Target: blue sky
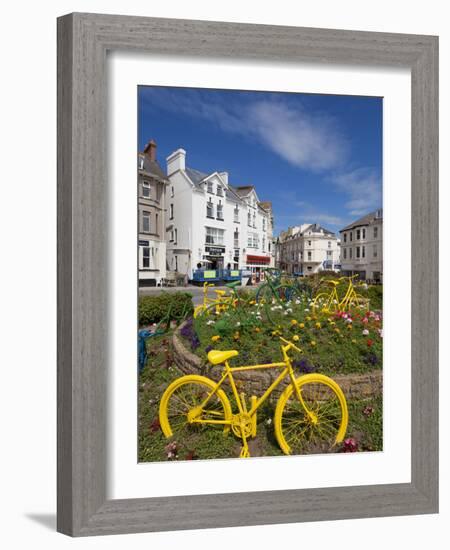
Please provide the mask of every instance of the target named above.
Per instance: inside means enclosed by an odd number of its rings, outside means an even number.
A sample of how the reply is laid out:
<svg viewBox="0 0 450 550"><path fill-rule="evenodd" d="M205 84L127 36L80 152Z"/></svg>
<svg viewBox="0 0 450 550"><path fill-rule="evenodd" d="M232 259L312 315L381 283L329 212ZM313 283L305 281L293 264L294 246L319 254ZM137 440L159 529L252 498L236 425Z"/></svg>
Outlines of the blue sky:
<svg viewBox="0 0 450 550"><path fill-rule="evenodd" d="M161 166L165 168L165 157L180 147L187 151L186 165L208 173L215 171L228 171L231 185L255 185L259 199L272 201L275 221L275 234L289 226L305 223L318 223L335 232L350 222L382 206L382 98L370 97L217 90L164 87L138 87L139 151L152 138L158 143L157 154Z"/></svg>

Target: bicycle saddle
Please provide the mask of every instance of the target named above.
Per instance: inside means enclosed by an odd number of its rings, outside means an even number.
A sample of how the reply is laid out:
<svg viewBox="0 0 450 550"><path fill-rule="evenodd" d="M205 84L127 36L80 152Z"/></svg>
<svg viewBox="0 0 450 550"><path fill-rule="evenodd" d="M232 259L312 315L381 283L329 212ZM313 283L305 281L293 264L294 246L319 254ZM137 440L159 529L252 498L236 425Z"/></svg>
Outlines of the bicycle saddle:
<svg viewBox="0 0 450 550"><path fill-rule="evenodd" d="M217 365L223 363L227 360L238 355L239 352L235 350L229 350L225 351L217 350L210 350L207 356L209 362L213 365Z"/></svg>
<svg viewBox="0 0 450 550"><path fill-rule="evenodd" d="M331 280L327 281L327 283L331 285L337 286L339 285L339 281Z"/></svg>

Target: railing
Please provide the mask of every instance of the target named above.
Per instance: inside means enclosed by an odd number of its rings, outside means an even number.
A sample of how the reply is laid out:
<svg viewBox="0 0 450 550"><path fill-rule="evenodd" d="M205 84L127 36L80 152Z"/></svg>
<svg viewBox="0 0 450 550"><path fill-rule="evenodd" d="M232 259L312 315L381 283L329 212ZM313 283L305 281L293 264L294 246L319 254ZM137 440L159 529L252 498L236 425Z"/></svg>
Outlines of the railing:
<svg viewBox="0 0 450 550"><path fill-rule="evenodd" d="M226 282L241 280L242 276L241 270L237 269L198 269L194 270L192 280L195 282L217 282L221 281Z"/></svg>

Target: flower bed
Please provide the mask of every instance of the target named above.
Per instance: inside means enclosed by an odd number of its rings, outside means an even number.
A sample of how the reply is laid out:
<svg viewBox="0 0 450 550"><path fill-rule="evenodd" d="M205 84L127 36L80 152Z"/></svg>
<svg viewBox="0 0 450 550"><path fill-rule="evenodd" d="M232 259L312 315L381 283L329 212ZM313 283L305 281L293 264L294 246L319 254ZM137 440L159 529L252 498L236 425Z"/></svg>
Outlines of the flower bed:
<svg viewBox="0 0 450 550"><path fill-rule="evenodd" d="M294 367L298 373L320 372L329 375L356 373L363 373L382 368L382 316L380 311L365 311L362 307L346 312L313 311L311 303L304 303L300 300L291 303L279 305L276 301L270 305L252 304L246 306L245 313L232 310L223 312L219 315L202 316L187 321L180 333L184 343L203 363L207 363L207 353L212 349L235 349L239 351L239 356L230 361L230 365L245 364L269 363L281 360L280 337L291 340L293 336L298 337L297 345L302 349L302 354L292 355Z"/></svg>
<svg viewBox="0 0 450 550"><path fill-rule="evenodd" d="M173 359L176 366L183 374L202 374L217 381L220 379L223 367L210 365L198 355L191 352L187 341L181 335L191 323L187 321L174 333L172 341L173 345ZM362 373L333 375L333 379L339 384L347 399L366 399L381 395L383 383L381 368ZM245 390L247 394L262 395L280 372L276 369L271 370L261 370L235 373L234 377L239 390ZM273 396L277 398L289 382L287 378L274 391ZM302 370L297 369L300 375Z"/></svg>

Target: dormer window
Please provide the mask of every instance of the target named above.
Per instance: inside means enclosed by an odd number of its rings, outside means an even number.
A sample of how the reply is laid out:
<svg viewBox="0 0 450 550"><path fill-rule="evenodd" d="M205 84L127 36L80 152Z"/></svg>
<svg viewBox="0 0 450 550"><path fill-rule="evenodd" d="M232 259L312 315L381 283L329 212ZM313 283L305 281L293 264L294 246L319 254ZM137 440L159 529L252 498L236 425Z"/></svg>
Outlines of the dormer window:
<svg viewBox="0 0 450 550"><path fill-rule="evenodd" d="M234 209L234 222L238 223L239 221L239 209L237 205Z"/></svg>
<svg viewBox="0 0 450 550"><path fill-rule="evenodd" d="M207 182L207 191L208 193L212 193L214 192L213 189L213 183L211 182Z"/></svg>
<svg viewBox="0 0 450 550"><path fill-rule="evenodd" d="M251 226L251 214L252 213L248 212L248 226Z"/></svg>
<svg viewBox="0 0 450 550"><path fill-rule="evenodd" d="M223 196L223 191L222 187L218 186L217 185L217 189L216 192L217 196Z"/></svg>
<svg viewBox="0 0 450 550"><path fill-rule="evenodd" d="M139 159L139 169L143 170L144 168L144 159L145 158L141 157Z"/></svg>

